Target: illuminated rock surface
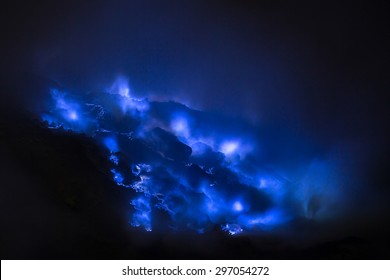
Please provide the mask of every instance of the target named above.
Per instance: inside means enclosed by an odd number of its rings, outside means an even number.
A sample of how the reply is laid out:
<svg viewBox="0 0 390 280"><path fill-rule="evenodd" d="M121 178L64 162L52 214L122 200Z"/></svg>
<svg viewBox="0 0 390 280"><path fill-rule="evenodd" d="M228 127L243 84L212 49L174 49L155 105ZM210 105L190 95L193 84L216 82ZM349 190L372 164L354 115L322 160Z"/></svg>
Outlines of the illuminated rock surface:
<svg viewBox="0 0 390 280"><path fill-rule="evenodd" d="M313 161L301 179L293 181L267 165L261 158L258 145L261 139L255 135L252 127L243 121L195 110L176 102L153 102L146 99L136 99L131 97L125 80L121 79L113 84L114 92L102 92L90 93L83 96L75 96L57 89L51 89L48 106L42 117L47 127L56 130L63 129L79 133L85 133L98 144L106 155L112 179L118 186L135 190L134 197L129 202L134 211L128 222L135 227L143 227L147 232L163 227L172 230L190 230L206 234L216 226L232 235L247 233L257 234L276 230L296 219L319 219L333 217L338 210L334 206L344 199L342 191L337 186L342 183L332 162ZM158 222L156 212L164 212L167 219Z"/></svg>
<svg viewBox="0 0 390 280"><path fill-rule="evenodd" d="M172 220L168 212L155 207L151 207L136 198L136 194L132 188L117 187L110 168L119 166L108 159L109 151L99 147L92 138L59 129L53 130L48 129L39 122L21 114L2 117L0 121L2 177L1 215L2 229L1 241L2 247L1 253L2 259L46 259L50 258L101 259L111 258L115 259L150 258L156 259L177 258L200 258L295 259L351 259L388 258L388 242L385 235L377 234L370 238L345 238L341 232L326 242L309 239L344 226L347 222L335 223L316 223L312 220L302 219L295 220L281 230L255 235L230 234L221 231L221 227L227 227L226 223L205 231L192 229L177 231L169 227ZM134 179L141 174L151 172L147 165L133 165L129 170ZM152 213L156 230L144 232L149 229L148 219L144 219L142 212L148 213ZM229 204L229 211L245 211L245 205L241 202L243 209L238 205L236 200ZM136 140L134 146L130 151L135 152L144 146ZM147 156L142 153L142 160L153 158L156 154L151 152ZM228 228L234 232L242 233L237 224ZM287 233L292 234L292 240L288 237ZM197 172L204 172L193 166ZM12 119L12 125L6 121ZM139 225L142 229L133 229ZM118 159L123 156L118 152ZM138 217L143 223L137 222ZM263 180L261 187L265 187Z"/></svg>

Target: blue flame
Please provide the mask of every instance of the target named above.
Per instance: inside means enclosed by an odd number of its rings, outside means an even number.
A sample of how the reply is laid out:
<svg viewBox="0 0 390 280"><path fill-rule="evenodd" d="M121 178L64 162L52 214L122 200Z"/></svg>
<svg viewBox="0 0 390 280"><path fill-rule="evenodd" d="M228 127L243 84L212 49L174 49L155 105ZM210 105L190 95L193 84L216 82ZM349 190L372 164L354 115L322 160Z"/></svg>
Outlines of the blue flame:
<svg viewBox="0 0 390 280"><path fill-rule="evenodd" d="M116 154L111 154L109 158L109 160L115 164L116 165L120 164L119 163L119 159L118 156L114 155Z"/></svg>
<svg viewBox="0 0 390 280"><path fill-rule="evenodd" d="M240 225L236 224L227 224L223 226L222 225L222 230L227 232L231 235L235 235L241 233L243 230Z"/></svg>
<svg viewBox="0 0 390 280"><path fill-rule="evenodd" d="M111 87L110 86L109 92L113 94L117 94L125 98L130 98L130 89L128 79L122 76L119 76L114 82Z"/></svg>
<svg viewBox="0 0 390 280"><path fill-rule="evenodd" d="M112 137L108 137L103 139L103 143L111 153L114 153L119 151L119 148L116 140Z"/></svg>
<svg viewBox="0 0 390 280"><path fill-rule="evenodd" d="M170 124L171 131L176 135L181 138L185 139L189 139L190 137L190 128L188 119L184 116L175 116L177 117L173 118Z"/></svg>
<svg viewBox="0 0 390 280"><path fill-rule="evenodd" d="M123 177L119 172L114 169L111 170L111 171L113 174L113 178L115 182L119 185L123 185L124 178Z"/></svg>
<svg viewBox="0 0 390 280"><path fill-rule="evenodd" d="M130 224L151 231L155 222L153 218L154 211L165 212L176 229L188 227L202 233L206 232L216 224L231 235L272 229L287 223L296 217L302 216L311 219L326 216L330 211L331 205L341 194L334 183L338 179L326 180L322 178L331 173L328 163L316 162L308 166L307 171L303 176L292 181L263 166L253 155L257 142L236 128L231 131L222 120L216 121L210 117L180 104L169 102L165 103L151 102L146 99L138 99L134 98L127 80L119 77L106 93L91 94L81 98L77 98L56 89L51 90L51 107L41 115L50 128L64 128L88 134L109 151L108 159L113 167L111 171L113 181L119 186L133 191L135 196L130 203L134 210Z"/></svg>
<svg viewBox="0 0 390 280"><path fill-rule="evenodd" d="M152 222L151 213L150 198L144 195L140 195L137 199L132 200L130 204L136 209L135 213L134 213L132 218L131 225L135 227L139 227L142 226L147 231L152 231Z"/></svg>
<svg viewBox="0 0 390 280"><path fill-rule="evenodd" d="M240 212L244 210L244 206L243 205L240 201L235 201L237 202L234 202L233 206L233 210L237 212Z"/></svg>
<svg viewBox="0 0 390 280"><path fill-rule="evenodd" d="M223 153L228 156L233 154L237 151L239 147L239 143L235 141L230 141L222 143L220 150Z"/></svg>

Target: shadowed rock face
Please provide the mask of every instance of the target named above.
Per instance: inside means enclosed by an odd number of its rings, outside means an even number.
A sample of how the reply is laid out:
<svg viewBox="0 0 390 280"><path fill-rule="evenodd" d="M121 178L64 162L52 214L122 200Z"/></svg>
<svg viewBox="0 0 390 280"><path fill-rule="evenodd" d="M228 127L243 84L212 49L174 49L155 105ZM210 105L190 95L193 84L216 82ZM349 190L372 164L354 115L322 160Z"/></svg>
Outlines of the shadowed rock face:
<svg viewBox="0 0 390 280"><path fill-rule="evenodd" d="M100 155L93 142L68 132L54 133L43 128L36 124L30 124L25 120L14 129L1 122L1 199L1 259L46 259L50 258L67 259L116 259L151 258L155 259L176 258L295 258L313 256L320 258L324 255L329 258L343 256L362 258L368 255L364 248L368 245L361 241L339 241L330 246L324 244L303 252L282 245L284 241L262 237L257 239L245 237L231 239L218 230L210 232L208 236L191 233L146 233L133 228L128 224L129 218L126 214L128 201L134 194L132 190L118 188L111 180L107 180L105 156ZM166 221L170 218L161 216L163 212L159 212L159 221Z"/></svg>
<svg viewBox="0 0 390 280"><path fill-rule="evenodd" d="M156 127L149 133L146 142L154 148L157 151L164 155L166 157L175 160L184 162L188 160L191 155L192 151L191 147L190 147L179 141L177 137L166 131L158 127Z"/></svg>

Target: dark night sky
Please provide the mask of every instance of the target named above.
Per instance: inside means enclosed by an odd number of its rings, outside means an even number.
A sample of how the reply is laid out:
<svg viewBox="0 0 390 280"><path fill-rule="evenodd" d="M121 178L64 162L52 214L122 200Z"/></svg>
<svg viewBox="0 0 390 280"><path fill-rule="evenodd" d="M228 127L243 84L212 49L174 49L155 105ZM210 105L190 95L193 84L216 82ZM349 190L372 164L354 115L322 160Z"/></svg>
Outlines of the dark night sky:
<svg viewBox="0 0 390 280"><path fill-rule="evenodd" d="M41 100L39 90L32 89L31 82L36 77L51 79L77 93L107 87L119 73L129 77L135 95L146 96L161 100L174 99L196 108L224 113L246 119L267 130L271 138L280 131L313 139L319 152L328 150L336 145L346 145L358 150L372 162L385 161L388 147L386 94L388 90L388 56L387 3L383 1L372 3L355 3L320 1L313 3L242 1L211 2L207 1L98 1L28 2L13 1L3 9L2 26L5 30L2 36L1 52L3 56L1 68L5 88L19 88L11 91L17 104L24 102L31 111Z"/></svg>
<svg viewBox="0 0 390 280"><path fill-rule="evenodd" d="M40 105L43 95L41 85L50 80L58 83L71 91L81 93L108 86L119 73L129 78L134 94L161 100L175 99L196 108L246 119L267 134L262 137L272 151L268 156L275 161L291 153L292 160L298 158L298 153L307 153L311 158L340 149L349 156L355 171L359 171L359 184L364 185L365 192L374 192L373 200L379 197L386 201L389 194L388 166L389 140L387 116L389 83L388 1L364 2L348 1L310 1L305 2L287 1L70 1L8 1L1 9L1 102L5 109L12 104L25 111L35 111ZM308 138L312 148L307 152L296 139ZM282 143L286 148L278 149Z"/></svg>
<svg viewBox="0 0 390 280"><path fill-rule="evenodd" d="M107 85L120 73L128 76L136 94L154 96L161 99L174 99L186 102L194 107L244 116L253 121L263 123L279 121L287 121L301 129L329 131L330 136L335 133L357 135L369 125L372 129L371 134L377 138L384 123L376 121L385 117L384 94L388 87L386 66L388 62L388 40L385 2L374 4L344 3L324 1L313 3L257 3L262 1L236 1L213 3L209 1L85 1L81 4L77 1L37 3L13 1L3 12L2 25L5 30L2 41L2 71L21 77L28 73L54 79L66 87L80 91L86 91Z"/></svg>

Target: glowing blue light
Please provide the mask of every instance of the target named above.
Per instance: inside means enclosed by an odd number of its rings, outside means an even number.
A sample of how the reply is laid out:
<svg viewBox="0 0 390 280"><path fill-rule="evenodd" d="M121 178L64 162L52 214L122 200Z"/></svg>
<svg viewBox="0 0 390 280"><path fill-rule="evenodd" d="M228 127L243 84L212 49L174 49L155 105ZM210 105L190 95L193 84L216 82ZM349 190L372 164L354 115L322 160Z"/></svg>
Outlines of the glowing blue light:
<svg viewBox="0 0 390 280"><path fill-rule="evenodd" d="M240 201L236 201L235 203L234 201L233 207L234 211L241 212L244 208L241 202Z"/></svg>
<svg viewBox="0 0 390 280"><path fill-rule="evenodd" d="M260 181L259 187L260 189L264 189L268 187L266 186L270 186L269 185L268 181L264 178L261 178Z"/></svg>
<svg viewBox="0 0 390 280"><path fill-rule="evenodd" d="M69 114L69 118L74 121L78 119L78 116L76 112L75 111L71 111Z"/></svg>
<svg viewBox="0 0 390 280"><path fill-rule="evenodd" d="M152 231L151 219L151 215L150 198L144 195L140 195L137 199L132 200L130 203L135 209L136 210L132 217L131 225L135 227L139 227L142 226L147 231Z"/></svg>
<svg viewBox="0 0 390 280"><path fill-rule="evenodd" d="M131 169L133 174L137 176L140 174L141 170L139 166L135 164L132 164Z"/></svg>
<svg viewBox="0 0 390 280"><path fill-rule="evenodd" d="M120 88L119 89L119 93L120 95L125 97L129 97L129 95L130 89L127 87L122 87Z"/></svg>
<svg viewBox="0 0 390 280"><path fill-rule="evenodd" d="M111 93L121 95L122 97L129 98L130 96L130 90L129 86L128 81L126 78L122 77L118 77L113 84L110 89L110 91Z"/></svg>
<svg viewBox="0 0 390 280"><path fill-rule="evenodd" d="M152 171L152 167L148 164L142 163L137 165L140 167L141 171L147 172L147 173Z"/></svg>
<svg viewBox="0 0 390 280"><path fill-rule="evenodd" d="M119 147L116 140L115 139L111 137L108 137L103 140L103 144L109 149L111 153L114 153L119 151Z"/></svg>
<svg viewBox="0 0 390 280"><path fill-rule="evenodd" d="M114 176L113 177L114 181L119 185L123 185L123 183L124 179L122 175L114 169L112 169L111 172L112 172Z"/></svg>
<svg viewBox="0 0 390 280"><path fill-rule="evenodd" d="M227 224L224 226L222 226L222 230L227 232L231 235L235 235L240 233L244 231L243 230L240 226L241 225L233 224Z"/></svg>
<svg viewBox="0 0 390 280"><path fill-rule="evenodd" d="M119 163L119 159L116 155L112 154L111 153L109 160L110 158L110 161L114 163L116 165L120 164Z"/></svg>
<svg viewBox="0 0 390 280"><path fill-rule="evenodd" d="M51 89L51 95L55 102L56 109L57 109L62 112L62 116L66 119L72 121L78 120L79 117L76 111L77 106L79 105L75 102L70 100L65 92L62 92L56 89Z"/></svg>
<svg viewBox="0 0 390 280"><path fill-rule="evenodd" d="M223 143L220 148L220 151L226 155L231 155L236 152L239 147L239 143L235 141L228 141Z"/></svg>
<svg viewBox="0 0 390 280"><path fill-rule="evenodd" d="M176 135L181 136L187 138L190 136L190 130L188 122L186 118L182 117L178 117L176 118L175 118L171 121L170 126L173 131Z"/></svg>
<svg viewBox="0 0 390 280"><path fill-rule="evenodd" d="M247 223L251 225L262 224L266 225L272 223L275 219L275 217L273 215L269 214L265 215L263 215L256 218L250 219Z"/></svg>
<svg viewBox="0 0 390 280"><path fill-rule="evenodd" d="M149 186L150 181L150 177L149 177L145 175L141 175L139 176L140 180L132 184L131 186L135 191L140 192L146 193L149 194L150 192L150 184Z"/></svg>
<svg viewBox="0 0 390 280"><path fill-rule="evenodd" d="M276 192L282 192L282 185L281 181L275 178L269 176L267 177L261 177L259 180L258 188L265 191Z"/></svg>
<svg viewBox="0 0 390 280"><path fill-rule="evenodd" d="M289 216L280 209L276 208L274 208L260 214L256 214L244 215L240 217L239 218L239 222L240 224L244 224L247 228L252 228L271 229L283 223L284 223L290 219Z"/></svg>
<svg viewBox="0 0 390 280"><path fill-rule="evenodd" d="M314 164L296 186L268 171L260 164L247 155L254 149L256 143L244 135L236 133L227 135L226 125L220 121L202 126L202 122L207 122L208 117L197 119L193 110L173 109L156 118L155 106L157 102L133 98L128 82L123 78L118 78L110 88L109 93L96 96L90 101L88 96L82 98L85 103L59 90L52 90L52 105L41 118L49 122L50 129L62 127L85 133L103 144L110 152L108 160L114 164L116 169L111 169L112 177L117 185L130 188L137 197L130 202L134 209L130 224L136 227L142 227L148 231L152 230L152 209L166 212L175 226L189 227L200 233L204 233L215 225L221 225L222 230L234 235L238 233L273 228L284 223L297 213L287 215L285 211L294 211L290 205L296 203L302 205L299 216L313 217L322 214L323 209L336 197L337 191L323 176L329 173L328 164ZM170 144L163 139L150 139L150 132L155 126L167 130L192 149L192 156L185 162L177 162L160 157L160 147L163 151ZM91 122L97 125L91 127Z"/></svg>

